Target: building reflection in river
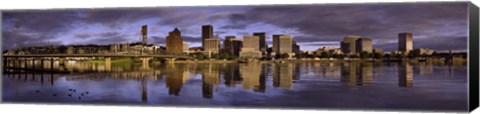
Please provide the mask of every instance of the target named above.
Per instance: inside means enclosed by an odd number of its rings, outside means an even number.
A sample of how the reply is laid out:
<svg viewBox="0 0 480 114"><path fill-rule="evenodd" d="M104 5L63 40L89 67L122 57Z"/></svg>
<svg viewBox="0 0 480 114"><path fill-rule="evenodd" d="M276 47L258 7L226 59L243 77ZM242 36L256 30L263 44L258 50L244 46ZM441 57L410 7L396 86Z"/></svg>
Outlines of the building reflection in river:
<svg viewBox="0 0 480 114"><path fill-rule="evenodd" d="M275 63L277 64L272 64L272 68L273 84L274 87L279 87L285 89L290 89L292 85L293 73L293 64L281 63Z"/></svg>
<svg viewBox="0 0 480 114"><path fill-rule="evenodd" d="M413 87L413 73L426 74L433 73L434 68L431 64L415 63L415 71L410 63L386 63L364 62L327 62L305 63L263 63L229 64L166 64L154 65L149 69L141 69L140 64L126 63L111 66L108 68L102 64L87 62L68 62L61 66L58 61L52 62L45 60L43 64L39 61L33 61L10 63L10 67L17 63L17 66L38 69L46 68L40 72L21 71L17 72L12 72L16 69L5 70L12 74L8 75L19 81L25 81L38 82L42 84L49 81L52 86L57 78L64 76L65 81L92 80L102 81L109 80L134 80L138 82L139 89L134 93L140 93L137 98L144 102L148 101L148 93L151 93L147 86L158 83L158 80L165 81L165 86L170 96L181 96L182 88L193 75L192 80L199 79L194 76L201 76L202 83L196 86L201 88L203 98L212 99L217 90L227 87L232 88L239 86L245 90L262 93L266 93L267 87L274 87L268 89L292 89L294 83L302 81L304 82L314 79L319 79L322 81L340 80L350 88L356 88L360 86L373 86L374 75L380 78L385 78L383 71L391 76L389 69L383 69L384 66L395 69L399 74L393 74L394 78L398 75L398 85L401 87ZM52 64L54 69L48 70ZM305 80L301 80L300 75L302 75ZM220 82L226 86L219 86ZM392 83L397 84L396 80Z"/></svg>
<svg viewBox="0 0 480 114"><path fill-rule="evenodd" d="M206 68L203 68L201 72L202 72L203 76L202 77L202 93L203 97L208 99L213 98L213 90L214 86L219 84L220 82L220 65L214 64L205 64L206 66Z"/></svg>
<svg viewBox="0 0 480 114"><path fill-rule="evenodd" d="M412 66L408 63L401 63L400 65L399 63L398 70L398 74L399 86L402 87L412 87L413 85L413 70Z"/></svg>
<svg viewBox="0 0 480 114"><path fill-rule="evenodd" d="M178 96L181 90L182 86L188 79L188 76L184 76L189 74L184 72L186 72L186 64L169 64L166 66L166 70L164 72L166 76L166 84L169 90L169 95L173 95ZM186 78L187 78L187 79L183 79Z"/></svg>
<svg viewBox="0 0 480 114"><path fill-rule="evenodd" d="M256 91L263 91L261 90L260 89L260 77L262 69L262 64L258 63L250 63L246 64L240 64L239 70L240 68L240 73L243 79L243 89L249 90L247 89L252 89Z"/></svg>
<svg viewBox="0 0 480 114"><path fill-rule="evenodd" d="M353 88L355 88L357 80L356 82L357 77L356 79L357 63L355 62L346 62L342 64L341 65L341 77L340 81L342 82L346 82L348 87Z"/></svg>
<svg viewBox="0 0 480 114"><path fill-rule="evenodd" d="M229 64L225 65L225 66L223 70L224 78L223 77L225 86L230 87L232 87L236 85L237 84L241 83L243 79L240 75L239 64Z"/></svg>
<svg viewBox="0 0 480 114"><path fill-rule="evenodd" d="M373 76L373 63L369 62L363 62L365 63L361 63L359 67L360 70L357 72L359 72L357 78L357 85L366 86L371 84Z"/></svg>
<svg viewBox="0 0 480 114"><path fill-rule="evenodd" d="M347 62L342 64L341 65L341 74L340 81L342 82L346 82L348 87L353 88L354 88L357 86L366 86L370 85L373 79L373 63L367 62L358 63L356 62Z"/></svg>

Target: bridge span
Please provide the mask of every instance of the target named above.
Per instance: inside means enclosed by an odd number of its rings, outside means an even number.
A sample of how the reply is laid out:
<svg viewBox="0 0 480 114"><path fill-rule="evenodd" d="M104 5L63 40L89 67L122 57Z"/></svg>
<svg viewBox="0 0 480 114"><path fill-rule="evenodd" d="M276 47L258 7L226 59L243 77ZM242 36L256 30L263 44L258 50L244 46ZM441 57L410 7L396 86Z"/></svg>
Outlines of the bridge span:
<svg viewBox="0 0 480 114"><path fill-rule="evenodd" d="M67 58L102 58L104 59L104 63L107 68L112 66L111 65L111 58L140 58L142 61L142 68L148 68L149 64L149 61L154 58L160 58L164 60L167 64L173 63L177 59L193 59L193 57L191 57L185 54L4 54L3 57L3 67L6 68L18 68L22 66L26 66L27 62L32 62L39 61L43 65L45 60L46 61L50 62L51 67L53 68L54 61L58 61L59 66L60 65L65 65L65 62Z"/></svg>

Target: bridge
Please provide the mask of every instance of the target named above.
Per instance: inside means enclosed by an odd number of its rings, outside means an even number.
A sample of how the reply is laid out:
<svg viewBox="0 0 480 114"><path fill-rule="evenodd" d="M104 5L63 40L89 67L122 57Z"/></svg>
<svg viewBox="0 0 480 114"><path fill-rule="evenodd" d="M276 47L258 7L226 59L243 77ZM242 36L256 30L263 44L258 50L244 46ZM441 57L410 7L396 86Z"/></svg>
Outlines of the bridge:
<svg viewBox="0 0 480 114"><path fill-rule="evenodd" d="M177 59L193 59L193 57L191 57L185 54L4 54L3 57L3 67L12 69L17 68L26 67L28 62L29 63L35 63L35 61L39 61L42 67L43 67L45 63L43 62L47 61L50 62L50 67L53 68L54 62L57 61L59 65L65 65L65 62L67 58L102 58L104 59L104 63L107 69L111 68L111 59L112 57L119 58L140 58L142 61L142 68L148 69L149 67L149 61L154 58L159 58L163 59L167 64L175 63L173 62Z"/></svg>
<svg viewBox="0 0 480 114"><path fill-rule="evenodd" d="M10 55L4 54L3 57L6 58L12 58L10 57L17 58L21 58L36 57L34 58L43 57L47 58L52 57L103 57L107 58L110 57L125 57L144 58L148 57L155 58L168 58L187 59L193 59L193 58L187 55L181 54L183 55L177 54L179 55L174 55L152 54L20 54Z"/></svg>

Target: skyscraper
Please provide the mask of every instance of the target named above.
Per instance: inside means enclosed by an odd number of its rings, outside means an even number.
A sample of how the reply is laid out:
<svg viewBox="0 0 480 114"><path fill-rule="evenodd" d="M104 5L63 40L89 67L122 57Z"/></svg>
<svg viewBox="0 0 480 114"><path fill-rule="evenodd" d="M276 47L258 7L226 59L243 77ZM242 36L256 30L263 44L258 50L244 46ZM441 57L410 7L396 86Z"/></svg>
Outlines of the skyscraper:
<svg viewBox="0 0 480 114"><path fill-rule="evenodd" d="M243 45L244 48L250 48L255 51L260 51L259 47L259 43L258 43L260 38L257 36L244 36L243 39L244 44Z"/></svg>
<svg viewBox="0 0 480 114"><path fill-rule="evenodd" d="M345 36L343 41L342 41L340 45L341 47L342 52L345 54L352 54L356 53L356 45L355 47L356 41L357 39L361 37L359 36L358 36L349 35Z"/></svg>
<svg viewBox="0 0 480 114"><path fill-rule="evenodd" d="M292 52L292 37L289 35L273 35L273 52L275 52L277 54L281 54L286 53L291 54Z"/></svg>
<svg viewBox="0 0 480 114"><path fill-rule="evenodd" d="M213 38L214 37L213 34L213 26L211 25L203 25L202 28L202 48L206 49L205 48L205 39Z"/></svg>
<svg viewBox="0 0 480 114"><path fill-rule="evenodd" d="M169 52L178 53L182 53L183 51L183 38L181 36L181 32L177 29L179 28L175 28L172 32L169 32L169 34L166 39L166 51Z"/></svg>
<svg viewBox="0 0 480 114"><path fill-rule="evenodd" d="M406 54L407 54L411 51L413 50L413 37L412 33L399 33L398 36L398 50L403 53Z"/></svg>
<svg viewBox="0 0 480 114"><path fill-rule="evenodd" d="M369 38L360 38L356 40L356 45L355 43L356 48L356 52L359 53L365 52L370 53L372 53L373 48L372 47L372 40Z"/></svg>
<svg viewBox="0 0 480 114"><path fill-rule="evenodd" d="M217 38L208 38L210 39L205 39L204 42L205 46L204 44L204 51L212 53L219 53L220 45L220 40Z"/></svg>
<svg viewBox="0 0 480 114"><path fill-rule="evenodd" d="M259 48L262 53L265 54L267 49L268 45L266 41L266 33L264 32L256 32L258 33L253 33L254 36L258 36L260 39L259 44Z"/></svg>
<svg viewBox="0 0 480 114"><path fill-rule="evenodd" d="M292 52L295 53L299 53L300 51L300 46L298 45L296 40L292 40Z"/></svg>
<svg viewBox="0 0 480 114"><path fill-rule="evenodd" d="M234 55L238 57L240 51L243 46L243 41L240 39L235 38L235 36L226 36L226 38L225 38L223 46L224 46L224 51L229 54L232 55Z"/></svg>
<svg viewBox="0 0 480 114"><path fill-rule="evenodd" d="M188 52L189 51L189 47L188 43L184 42L183 43L183 52Z"/></svg>
<svg viewBox="0 0 480 114"><path fill-rule="evenodd" d="M259 39L261 39L257 36L244 36L243 39L243 47L241 48L240 57L250 57L257 58L261 57L261 52L259 50Z"/></svg>
<svg viewBox="0 0 480 114"><path fill-rule="evenodd" d="M141 39L142 37L141 41L143 44L147 44L147 39L148 41L147 37L148 39L147 32L147 25L143 25L141 31L142 36Z"/></svg>

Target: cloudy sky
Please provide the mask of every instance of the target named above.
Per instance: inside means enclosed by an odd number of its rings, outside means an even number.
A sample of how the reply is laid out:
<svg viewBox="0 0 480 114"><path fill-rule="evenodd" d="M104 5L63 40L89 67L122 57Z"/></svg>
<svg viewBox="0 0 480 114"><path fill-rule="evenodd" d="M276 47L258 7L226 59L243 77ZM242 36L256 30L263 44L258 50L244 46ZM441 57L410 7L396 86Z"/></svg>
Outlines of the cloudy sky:
<svg viewBox="0 0 480 114"><path fill-rule="evenodd" d="M382 48L387 51L397 50L398 33L405 32L412 32L414 36L414 48L426 48L438 50L467 50L467 2L456 2L456 3L372 4L288 5L262 6L235 6L169 7L147 8L89 9L47 10L7 11L2 12L2 49L9 49L28 46L57 45L82 44L102 44L138 42L140 38L140 29L142 25L148 25L149 36L149 42L158 45L165 45L166 35L176 27L181 31L185 41L192 47L201 46L201 25L210 24L214 26L214 31L220 33L221 40L228 35L234 35L240 39L245 35L250 35L254 32L267 32L267 40L271 47L271 34L291 34L300 45L302 50L314 50L320 47L327 46L337 47L345 35L355 35L372 38L375 48Z"/></svg>

